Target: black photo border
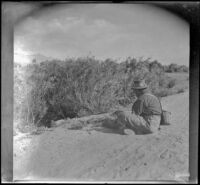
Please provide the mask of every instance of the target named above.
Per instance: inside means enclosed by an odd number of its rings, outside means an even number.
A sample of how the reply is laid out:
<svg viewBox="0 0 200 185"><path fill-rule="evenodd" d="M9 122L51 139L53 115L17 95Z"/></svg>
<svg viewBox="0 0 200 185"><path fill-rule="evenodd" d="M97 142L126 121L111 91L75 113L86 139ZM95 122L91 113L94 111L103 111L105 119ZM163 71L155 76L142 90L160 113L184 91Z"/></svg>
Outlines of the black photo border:
<svg viewBox="0 0 200 185"><path fill-rule="evenodd" d="M27 15L20 15L20 17L15 17L14 11L16 11L15 6L17 6L21 3L27 3L35 5L30 10L29 14L42 8L52 6L56 3L130 3L147 4L156 6L166 10L178 16L187 21L190 27L190 63L189 61L190 74L189 103L190 101L189 107L190 111L189 118L190 122L189 129L189 172L190 174L189 183L198 183L198 160L199 118L199 67L200 33L200 3L197 1L136 1L105 1L101 2L95 1L78 1L74 2L70 1L57 1L49 1L45 2L41 1L3 1L1 4L1 70L1 172L2 182L13 182L13 32L15 23Z"/></svg>

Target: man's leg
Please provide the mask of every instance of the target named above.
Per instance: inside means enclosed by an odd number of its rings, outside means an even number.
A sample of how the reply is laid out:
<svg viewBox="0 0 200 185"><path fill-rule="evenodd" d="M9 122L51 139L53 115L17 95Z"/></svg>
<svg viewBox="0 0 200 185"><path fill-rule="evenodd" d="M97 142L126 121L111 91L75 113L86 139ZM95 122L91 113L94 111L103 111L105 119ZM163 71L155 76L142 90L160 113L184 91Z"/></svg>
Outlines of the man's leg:
<svg viewBox="0 0 200 185"><path fill-rule="evenodd" d="M122 126L120 128L122 129L127 128L131 129L135 131L135 133L149 133L149 128L148 123L143 119L144 118L133 113L130 112L132 111L116 111L111 115L116 116L117 116L117 124Z"/></svg>
<svg viewBox="0 0 200 185"><path fill-rule="evenodd" d="M147 119L148 124L149 122L150 127L150 131L153 133L155 133L159 131L160 124L161 118L160 116L154 115L153 116L149 116Z"/></svg>
<svg viewBox="0 0 200 185"><path fill-rule="evenodd" d="M127 127L133 129L136 133L137 134L145 134L150 133L150 129L149 125L144 118L140 116L130 112L126 112L125 114L127 121Z"/></svg>
<svg viewBox="0 0 200 185"><path fill-rule="evenodd" d="M111 115L107 115L102 121L102 126L106 127L107 128L113 129L117 129L118 127L116 123L117 118Z"/></svg>

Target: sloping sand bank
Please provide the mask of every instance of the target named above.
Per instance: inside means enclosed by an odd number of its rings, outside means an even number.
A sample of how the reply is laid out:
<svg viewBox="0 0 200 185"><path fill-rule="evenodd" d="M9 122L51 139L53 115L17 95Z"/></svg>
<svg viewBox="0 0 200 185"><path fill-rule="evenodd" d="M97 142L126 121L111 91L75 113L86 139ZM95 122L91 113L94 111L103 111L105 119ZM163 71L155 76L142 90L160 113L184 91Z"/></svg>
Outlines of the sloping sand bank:
<svg viewBox="0 0 200 185"><path fill-rule="evenodd" d="M189 143L189 92L179 93L162 99L163 108L172 112L172 124L169 126L162 126L159 134L139 135L123 135L104 128L92 129L93 130L86 129L70 130L64 125L45 132L40 135L32 135L30 134L18 135L14 137L14 179L19 180L25 179L36 180L54 180L77 181L114 181L121 180L125 181L148 180L172 180L179 181L188 179Z"/></svg>

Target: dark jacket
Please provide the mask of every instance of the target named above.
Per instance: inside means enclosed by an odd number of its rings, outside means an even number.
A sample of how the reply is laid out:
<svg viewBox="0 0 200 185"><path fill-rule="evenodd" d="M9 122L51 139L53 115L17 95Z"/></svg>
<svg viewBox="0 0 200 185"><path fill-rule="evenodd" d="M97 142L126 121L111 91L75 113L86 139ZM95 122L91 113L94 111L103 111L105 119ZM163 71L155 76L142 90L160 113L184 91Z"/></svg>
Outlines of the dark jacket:
<svg viewBox="0 0 200 185"><path fill-rule="evenodd" d="M132 107L132 111L136 113L135 114L142 116L155 115L161 115L162 111L161 107L160 102L157 97L148 92L145 93L139 97L133 105Z"/></svg>

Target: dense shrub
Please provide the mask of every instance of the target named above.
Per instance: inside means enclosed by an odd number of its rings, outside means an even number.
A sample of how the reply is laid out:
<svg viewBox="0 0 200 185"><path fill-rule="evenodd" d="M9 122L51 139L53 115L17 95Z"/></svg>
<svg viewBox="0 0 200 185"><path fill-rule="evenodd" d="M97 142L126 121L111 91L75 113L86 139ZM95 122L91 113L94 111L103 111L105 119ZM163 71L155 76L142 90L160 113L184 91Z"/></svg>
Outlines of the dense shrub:
<svg viewBox="0 0 200 185"><path fill-rule="evenodd" d="M165 96L169 94L168 89L174 85L170 78L167 78L164 73L164 69L162 65L156 61L142 60L137 61L135 58L127 58L124 62L118 63L112 59L108 59L104 61L100 61L94 58L85 57L87 58L70 58L63 61L55 60L38 63L33 63L23 67L24 72L24 79L19 82L18 78L16 73L15 84L16 92L15 94L17 111L16 114L25 122L31 123L37 126L50 126L51 120L55 120L89 115L107 112L113 110L122 105L125 106L133 102L135 98L132 88L133 81L138 78L145 78L149 86L153 93L159 96ZM18 101L16 101L21 98L20 105ZM19 97L19 95L23 90L24 92ZM21 90L17 90L18 86L19 86Z"/></svg>
<svg viewBox="0 0 200 185"><path fill-rule="evenodd" d="M165 73L166 72L172 72L170 73L177 72L189 72L189 68L187 66L183 65L178 65L173 63L167 66L164 66Z"/></svg>

